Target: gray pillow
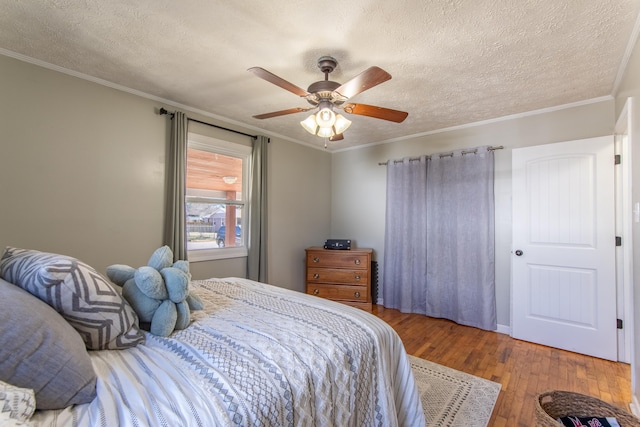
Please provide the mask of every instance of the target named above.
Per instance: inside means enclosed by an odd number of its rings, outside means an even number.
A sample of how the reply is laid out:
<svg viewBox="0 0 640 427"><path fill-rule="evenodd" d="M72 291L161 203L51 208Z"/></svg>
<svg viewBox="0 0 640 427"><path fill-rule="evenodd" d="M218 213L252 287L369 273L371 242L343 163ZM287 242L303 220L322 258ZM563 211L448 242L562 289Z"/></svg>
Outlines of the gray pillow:
<svg viewBox="0 0 640 427"><path fill-rule="evenodd" d="M7 247L0 261L0 277L22 288L51 306L65 318L78 332L84 341L87 348L91 350L112 349L122 349L132 347L144 341L144 335L138 327L138 317L132 308L113 285L93 268L74 258L57 254Z"/></svg>
<svg viewBox="0 0 640 427"><path fill-rule="evenodd" d="M0 279L0 380L15 386L34 390L37 409L56 409L92 401L96 394L96 375L83 341L77 332L52 308L34 296L12 284Z"/></svg>

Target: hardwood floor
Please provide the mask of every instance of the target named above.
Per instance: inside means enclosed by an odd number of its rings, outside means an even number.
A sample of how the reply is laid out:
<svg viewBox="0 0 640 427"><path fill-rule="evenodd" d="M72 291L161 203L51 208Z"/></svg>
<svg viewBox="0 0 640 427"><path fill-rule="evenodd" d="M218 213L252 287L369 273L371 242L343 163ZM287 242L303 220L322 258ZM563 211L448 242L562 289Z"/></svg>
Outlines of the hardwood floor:
<svg viewBox="0 0 640 427"><path fill-rule="evenodd" d="M507 335L459 325L447 320L430 318L415 314L403 314L398 311L374 305L373 313L391 325L402 338L407 353L471 374L500 383L502 387L488 426L515 426L530 427L535 425L535 398L538 393L550 390L568 390L595 397L629 411L628 405L631 401L631 374L629 364L612 362L514 339Z"/></svg>

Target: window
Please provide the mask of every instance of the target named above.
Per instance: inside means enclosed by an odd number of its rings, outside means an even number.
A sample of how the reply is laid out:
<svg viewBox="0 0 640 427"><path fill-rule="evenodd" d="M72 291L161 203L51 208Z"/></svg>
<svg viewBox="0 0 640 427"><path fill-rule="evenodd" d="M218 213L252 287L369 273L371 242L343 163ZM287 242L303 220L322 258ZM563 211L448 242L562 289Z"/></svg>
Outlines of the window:
<svg viewBox="0 0 640 427"><path fill-rule="evenodd" d="M248 202L248 174L251 151L251 147L200 135L189 133L187 154L186 191L185 200L186 206L187 248L190 260L197 261L246 256L248 251L246 246Z"/></svg>

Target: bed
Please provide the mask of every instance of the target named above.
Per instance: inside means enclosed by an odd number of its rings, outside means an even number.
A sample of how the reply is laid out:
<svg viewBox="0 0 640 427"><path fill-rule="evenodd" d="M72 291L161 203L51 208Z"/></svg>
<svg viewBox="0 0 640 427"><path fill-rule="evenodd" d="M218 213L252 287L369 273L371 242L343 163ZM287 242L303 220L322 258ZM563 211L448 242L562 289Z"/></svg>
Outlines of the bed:
<svg viewBox="0 0 640 427"><path fill-rule="evenodd" d="M54 410L36 410L28 422L35 426L348 426L425 426L424 415L408 358L401 341L393 329L377 317L358 309L309 295L241 278L224 278L191 282L191 290L204 301L204 310L192 312L192 323L184 330L176 331L168 337L159 337L144 331L144 342L125 349L87 351L96 376L95 389L96 397L89 402Z"/></svg>

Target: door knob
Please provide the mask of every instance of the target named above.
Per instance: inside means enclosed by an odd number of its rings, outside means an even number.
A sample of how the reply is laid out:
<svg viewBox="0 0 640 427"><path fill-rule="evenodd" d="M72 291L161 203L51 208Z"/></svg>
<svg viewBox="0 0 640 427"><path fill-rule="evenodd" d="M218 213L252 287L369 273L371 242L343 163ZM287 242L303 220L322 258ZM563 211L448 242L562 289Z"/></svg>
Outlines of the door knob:
<svg viewBox="0 0 640 427"><path fill-rule="evenodd" d="M523 255L523 251L519 250L516 250L515 253L516 256L521 256Z"/></svg>

